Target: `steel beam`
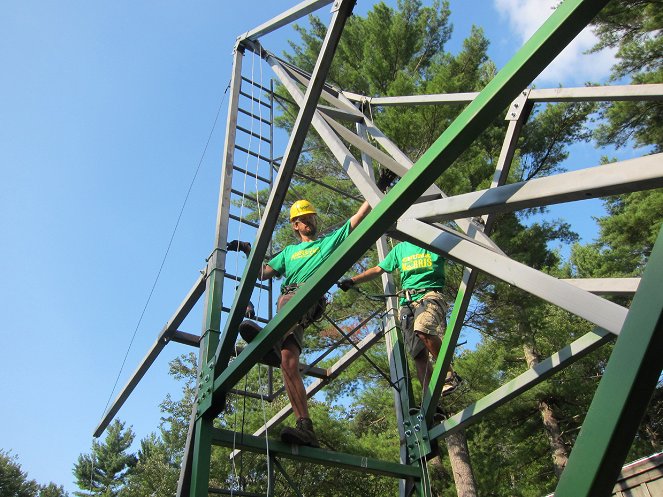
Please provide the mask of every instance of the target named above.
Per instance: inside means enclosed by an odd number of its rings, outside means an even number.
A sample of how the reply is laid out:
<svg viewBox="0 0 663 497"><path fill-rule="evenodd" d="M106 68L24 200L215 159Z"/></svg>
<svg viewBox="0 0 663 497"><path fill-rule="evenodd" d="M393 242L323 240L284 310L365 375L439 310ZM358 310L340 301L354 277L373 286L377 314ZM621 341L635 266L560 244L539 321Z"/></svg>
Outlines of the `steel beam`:
<svg viewBox="0 0 663 497"><path fill-rule="evenodd" d="M413 165L410 159L387 137L381 132L369 118L365 118L365 122L367 131L396 161L410 169ZM486 235L482 232L470 218L459 218L454 220L459 227L478 242L500 253L503 253L499 247ZM448 196L434 184L431 186L441 197L445 198Z"/></svg>
<svg viewBox="0 0 663 497"><path fill-rule="evenodd" d="M478 191L414 205L403 214L404 219L413 218L428 222L441 222L458 218L512 211L529 208L581 200L656 188L663 186L663 152L642 157L555 175Z"/></svg>
<svg viewBox="0 0 663 497"><path fill-rule="evenodd" d="M640 283L640 278L578 278L574 279L561 279L566 282L583 290L598 295L632 295L636 293Z"/></svg>
<svg viewBox="0 0 663 497"><path fill-rule="evenodd" d="M200 412L199 405L202 399L208 400L211 396L211 389L205 384L204 377L205 371L218 345L223 307L223 291L225 276L227 235L230 216L231 197L235 159L235 151L238 115L242 81L243 49L236 47L234 52L228 109L226 123L214 242L213 250L207 262L205 300L203 313L202 334L200 341L196 395L197 404L196 413ZM197 419L192 416L189 427L187 445L180 470L180 476L178 485L179 497L203 497L207 495L211 456L211 430L213 426L212 416Z"/></svg>
<svg viewBox="0 0 663 497"><path fill-rule="evenodd" d="M93 436L97 438L101 436L121 407L154 362L162 350L177 332L177 328L184 320L188 314L198 301L205 289L205 282L202 276L195 283L174 314L164 327L154 343L113 403L105 414L95 430Z"/></svg>
<svg viewBox="0 0 663 497"><path fill-rule="evenodd" d="M616 343L573 448L568 462L555 491L556 497L610 496L615 483L651 397L656 388L663 366L663 294L660 287L663 276L663 228L661 228L621 334Z"/></svg>
<svg viewBox="0 0 663 497"><path fill-rule="evenodd" d="M442 392L464 321L472 296L477 277L477 271L470 268L464 268L463 275L458 291L450 321L441 343L440 351L433 370L432 376L422 402L427 424L432 423L435 410L432 406L437 406ZM497 163L491 184L491 188L495 188L504 184L507 179L520 135L523 126L530 114L532 106L526 102L530 90L523 90L512 103L507 113L508 126ZM492 231L494 216L483 216L483 231L474 224L469 225L474 234L480 233L487 239Z"/></svg>
<svg viewBox="0 0 663 497"><path fill-rule="evenodd" d="M370 474L401 478L413 478L418 479L422 476L418 467L404 465L397 463L360 456L304 446L298 446L270 440L268 445L263 437L257 437L246 434L237 434L232 431L215 428L213 432L213 444L225 447L237 447L241 449L277 457L304 461L308 463L319 464Z"/></svg>
<svg viewBox="0 0 663 497"><path fill-rule="evenodd" d="M466 428L482 419L485 415L517 396L527 391L540 383L598 348L615 337L608 332L597 327L593 332L588 333L545 360L506 383L488 395L477 401L430 430L430 438L438 438Z"/></svg>
<svg viewBox="0 0 663 497"><path fill-rule="evenodd" d="M307 0L298 4L277 16L253 29L239 36L236 41L241 42L245 40L254 41L267 34L276 30L313 12L326 5L330 4L335 0Z"/></svg>
<svg viewBox="0 0 663 497"><path fill-rule="evenodd" d="M596 101L650 101L663 99L663 84L599 86L570 88L532 89L528 99L533 102L573 102ZM385 97L368 97L350 92L342 92L348 99L368 105L381 106L401 106L424 105L457 104L466 104L471 102L478 96L479 92Z"/></svg>
<svg viewBox="0 0 663 497"><path fill-rule="evenodd" d="M584 291L576 287L509 258L467 241L453 234L443 232L437 228L416 220L398 221L397 229L403 237L411 239L420 245L443 256L459 262L463 265L478 269L572 313L614 334L619 334L628 311L623 307L597 296Z"/></svg>

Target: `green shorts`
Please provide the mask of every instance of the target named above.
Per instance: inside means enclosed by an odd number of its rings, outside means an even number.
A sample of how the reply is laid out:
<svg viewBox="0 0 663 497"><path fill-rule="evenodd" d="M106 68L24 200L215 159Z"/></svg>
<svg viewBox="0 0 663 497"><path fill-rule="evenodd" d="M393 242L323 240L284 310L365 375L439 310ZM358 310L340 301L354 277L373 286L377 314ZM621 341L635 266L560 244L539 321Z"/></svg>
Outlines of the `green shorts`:
<svg viewBox="0 0 663 497"><path fill-rule="evenodd" d="M445 303L441 292L433 290L426 293L422 298L401 307L400 312L401 327L406 347L412 356L415 357L425 349L425 345L417 335L417 332L429 335L435 335L443 337L446 330L446 317L447 307Z"/></svg>

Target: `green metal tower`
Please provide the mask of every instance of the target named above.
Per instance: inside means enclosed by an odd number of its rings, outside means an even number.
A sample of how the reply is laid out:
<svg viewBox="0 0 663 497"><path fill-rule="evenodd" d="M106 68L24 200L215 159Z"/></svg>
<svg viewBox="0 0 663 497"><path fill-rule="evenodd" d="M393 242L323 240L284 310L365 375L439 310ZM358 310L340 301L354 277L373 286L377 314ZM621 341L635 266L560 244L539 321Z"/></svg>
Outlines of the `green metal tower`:
<svg viewBox="0 0 663 497"><path fill-rule="evenodd" d="M307 0L238 38L235 50L225 140L215 243L205 270L161 333L150 351L97 427L95 437L101 434L162 349L171 340L201 348L197 403L192 416L178 496L208 496L212 447L216 445L267 454L273 466L288 479L278 459L294 459L371 474L386 475L401 480L400 494L431 495L426 466L432 440L441 439L480 420L485 414L536 385L617 336L614 351L555 494L568 497L609 495L661 371L663 293L658 288L663 280L663 234L659 238L629 310L592 292L635 292L632 281L601 280L561 281L508 258L490 238L493 214L663 186L663 153L516 184L505 184L520 131L535 103L592 100L663 100L663 85L530 90L528 85L594 17L608 0L566 0L480 93L407 97L363 97L325 83L338 41L355 4L354 0L333 1L328 30L311 74L283 61L260 45L261 37L332 2ZM395 226L395 238L410 240L466 267L439 358L420 409L413 401L410 388L395 389L395 406L402 442L399 463L264 440L262 434L292 411L287 407L253 435L243 434L239 441L233 432L214 427L214 421L224 408L228 393L298 320L301 312L314 304L375 242L382 258L387 250L383 235L387 226ZM489 274L593 323L597 328L439 425L432 421L478 272ZM236 356L237 330L249 302L258 290L272 308L271 285L256 284L261 262L270 248L271 239L309 129L314 128L373 210L279 314L258 317L265 325L264 332ZM466 105L464 111L415 164L360 110L368 102L374 106L403 105ZM433 183L506 107L508 128L491 188L449 198ZM266 63L300 108L282 158L274 159L273 89L242 76L242 61L248 50ZM392 386L409 381L402 339L392 310L383 317ZM328 370L308 369L317 378L306 391L310 397L330 382L381 337L372 333ZM241 275L232 272L225 247L238 225L248 226L254 235L252 249ZM271 188L259 224L236 212L234 199L245 194L246 177L255 180L256 189ZM203 293L205 313L200 337L177 329ZM386 195L381 194L372 176L372 160L393 171L400 179ZM224 281L238 285L231 302L224 303ZM256 158L260 165L250 168L239 164L238 156ZM263 134L240 122L243 118L266 126ZM255 103L265 114L243 108L242 99ZM238 135L251 137L258 150L242 145ZM394 294L393 280L383 277L385 294ZM463 233L450 230L438 223L453 220ZM346 148L346 142L362 152L359 160ZM269 102L245 89L252 84ZM356 134L337 121L354 122ZM396 309L396 301L387 302L387 311ZM368 143L369 135L379 146Z"/></svg>

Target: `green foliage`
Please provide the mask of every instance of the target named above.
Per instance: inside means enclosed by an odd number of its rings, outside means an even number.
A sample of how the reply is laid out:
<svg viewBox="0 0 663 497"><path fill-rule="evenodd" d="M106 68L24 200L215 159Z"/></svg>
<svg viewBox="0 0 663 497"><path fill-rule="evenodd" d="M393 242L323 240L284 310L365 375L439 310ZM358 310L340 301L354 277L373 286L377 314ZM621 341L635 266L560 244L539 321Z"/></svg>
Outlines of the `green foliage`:
<svg viewBox="0 0 663 497"><path fill-rule="evenodd" d="M28 479L27 473L23 471L16 455L12 455L11 452L0 449L0 497L69 497L63 487L51 482L47 485L40 485L34 480Z"/></svg>
<svg viewBox="0 0 663 497"><path fill-rule="evenodd" d="M168 446L153 433L141 441L141 447L138 454L138 460L128 477L127 485L121 492L122 497L142 497L148 495L154 497L172 497L176 490L180 472L179 465L172 462L172 452ZM183 447L178 447L180 453Z"/></svg>
<svg viewBox="0 0 663 497"><path fill-rule="evenodd" d="M64 491L64 487L51 482L47 485L41 487L39 493L39 497L68 497L68 493Z"/></svg>
<svg viewBox="0 0 663 497"><path fill-rule="evenodd" d="M77 481L77 485L83 491L74 493L80 497L95 496L114 497L119 495L127 482L129 472L137 463L136 456L127 452L133 442L135 435L130 427L125 430L125 423L116 419L107 429L107 435L103 442L93 441L92 454L80 454L73 471Z"/></svg>
<svg viewBox="0 0 663 497"><path fill-rule="evenodd" d="M574 246L572 257L574 267L579 277L621 277L641 275L655 242L663 221L663 189L638 192L609 198L603 202L609 214L597 220L600 228L600 236L597 242L584 246Z"/></svg>
<svg viewBox="0 0 663 497"><path fill-rule="evenodd" d="M599 50L606 47L616 48L618 62L613 66L612 75L614 81L629 76L632 84L640 84L663 83L663 16L660 2L656 0L641 0L623 1L613 0L595 19L596 31L600 40L594 50ZM647 102L615 102L602 106L602 114L606 122L597 128L596 133L597 142L603 145L614 144L621 148L632 142L637 146L653 146L654 150L659 152L663 150L663 103L659 101Z"/></svg>
<svg viewBox="0 0 663 497"><path fill-rule="evenodd" d="M26 473L22 471L21 465L19 464L16 456L5 450L0 450L0 496L5 497L34 497L38 496L39 486L34 480L29 480Z"/></svg>

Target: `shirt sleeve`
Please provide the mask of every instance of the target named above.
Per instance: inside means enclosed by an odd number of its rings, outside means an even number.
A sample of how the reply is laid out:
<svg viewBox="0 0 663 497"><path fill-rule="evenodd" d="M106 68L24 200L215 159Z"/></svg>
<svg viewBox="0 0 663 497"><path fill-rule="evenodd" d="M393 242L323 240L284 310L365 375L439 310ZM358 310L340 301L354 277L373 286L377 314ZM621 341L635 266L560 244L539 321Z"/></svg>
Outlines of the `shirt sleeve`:
<svg viewBox="0 0 663 497"><path fill-rule="evenodd" d="M343 242L349 235L351 231L350 220L347 220L345 224L325 237L325 243L330 245L330 247L335 248Z"/></svg>
<svg viewBox="0 0 663 497"><path fill-rule="evenodd" d="M400 266L398 262L399 258L397 247L398 249L398 245L392 249L383 260L378 263L378 266L388 273L394 272L393 271Z"/></svg>
<svg viewBox="0 0 663 497"><path fill-rule="evenodd" d="M273 269L281 276L285 275L285 249L284 249L271 259L267 264Z"/></svg>

